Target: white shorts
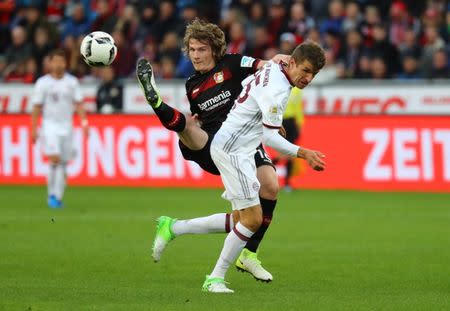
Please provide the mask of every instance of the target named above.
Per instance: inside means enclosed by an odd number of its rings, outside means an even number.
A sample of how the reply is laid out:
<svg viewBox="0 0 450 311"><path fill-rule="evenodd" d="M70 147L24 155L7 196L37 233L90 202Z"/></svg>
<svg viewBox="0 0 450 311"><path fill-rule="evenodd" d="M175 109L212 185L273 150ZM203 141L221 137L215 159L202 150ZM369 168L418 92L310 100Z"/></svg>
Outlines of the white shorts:
<svg viewBox="0 0 450 311"><path fill-rule="evenodd" d="M73 144L73 139L72 132L71 128L66 126L62 126L53 122L47 121L44 120L41 130L43 147L43 151L44 155L49 156L56 155L60 157L62 161L67 162L73 159L75 155L75 150Z"/></svg>
<svg viewBox="0 0 450 311"><path fill-rule="evenodd" d="M46 133L48 134L43 134L43 151L46 156L54 155L58 155L61 159L61 161L66 162L70 161L74 157L75 153L73 145L72 136L70 135L60 135L50 134Z"/></svg>
<svg viewBox="0 0 450 311"><path fill-rule="evenodd" d="M240 210L260 204L259 195L260 184L257 178L254 154L228 154L219 146L214 146L214 142L211 146L211 156L213 160L220 172L225 191L222 196L225 199L231 202L233 210Z"/></svg>

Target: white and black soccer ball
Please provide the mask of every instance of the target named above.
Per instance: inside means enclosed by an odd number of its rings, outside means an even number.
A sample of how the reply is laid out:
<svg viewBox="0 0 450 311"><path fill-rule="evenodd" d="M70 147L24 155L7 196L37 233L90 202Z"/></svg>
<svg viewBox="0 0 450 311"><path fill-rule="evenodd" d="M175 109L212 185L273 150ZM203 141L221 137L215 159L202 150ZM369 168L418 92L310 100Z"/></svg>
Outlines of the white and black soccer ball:
<svg viewBox="0 0 450 311"><path fill-rule="evenodd" d="M85 36L82 41L80 48L80 52L83 57L84 61L89 65L94 67L101 66L106 66L111 64L114 60L116 56L117 52L117 48L114 41L113 37L109 34L105 32L99 31L95 31Z"/></svg>

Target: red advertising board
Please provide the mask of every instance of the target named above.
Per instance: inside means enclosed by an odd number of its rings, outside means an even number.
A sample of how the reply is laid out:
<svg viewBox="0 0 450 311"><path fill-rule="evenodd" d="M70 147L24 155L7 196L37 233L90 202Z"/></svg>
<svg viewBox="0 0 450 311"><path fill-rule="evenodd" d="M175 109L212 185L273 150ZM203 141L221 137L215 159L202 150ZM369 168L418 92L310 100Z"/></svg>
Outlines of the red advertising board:
<svg viewBox="0 0 450 311"><path fill-rule="evenodd" d="M444 191L450 193L450 117L412 116L379 116L335 117L312 117L308 118L302 143L307 146L320 150L326 154L327 168L323 174L314 174L309 171L300 183L310 188L326 188L380 190Z"/></svg>
<svg viewBox="0 0 450 311"><path fill-rule="evenodd" d="M413 116L309 116L303 131L302 145L326 153L327 169L323 172L317 172L307 169L305 173L294 181L294 186L319 189L401 190L412 191L435 191L450 192L450 117ZM74 135L74 144L77 155L68 168L70 184L87 185L157 186L190 187L221 187L220 178L202 171L196 164L183 160L177 145L177 136L161 126L155 116L137 115L90 115L91 132L88 139L83 138L80 129L76 127ZM0 125L0 184L44 184L47 166L40 150L40 142L32 146L30 134L30 117L26 115L2 115Z"/></svg>

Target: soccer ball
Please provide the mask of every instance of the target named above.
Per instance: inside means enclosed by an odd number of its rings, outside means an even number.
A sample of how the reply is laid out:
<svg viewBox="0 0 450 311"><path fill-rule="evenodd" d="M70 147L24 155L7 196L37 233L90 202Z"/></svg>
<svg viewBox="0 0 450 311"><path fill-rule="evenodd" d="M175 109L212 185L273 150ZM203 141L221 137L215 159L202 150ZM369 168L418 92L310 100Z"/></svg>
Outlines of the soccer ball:
<svg viewBox="0 0 450 311"><path fill-rule="evenodd" d="M106 66L111 64L114 60L116 56L117 50L113 37L107 33L100 31L95 31L85 36L82 41L80 48L80 52L83 57L85 62L89 65L94 67L101 66Z"/></svg>

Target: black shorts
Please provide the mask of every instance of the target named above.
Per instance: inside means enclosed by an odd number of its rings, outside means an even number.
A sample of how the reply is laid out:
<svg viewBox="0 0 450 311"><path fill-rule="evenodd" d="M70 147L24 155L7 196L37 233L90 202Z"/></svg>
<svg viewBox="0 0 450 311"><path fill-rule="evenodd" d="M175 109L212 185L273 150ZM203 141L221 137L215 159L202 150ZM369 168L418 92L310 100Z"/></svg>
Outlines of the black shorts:
<svg viewBox="0 0 450 311"><path fill-rule="evenodd" d="M212 134L208 134L208 140L204 148L200 150L195 151L188 148L179 140L179 147L184 158L184 159L195 162L204 170L212 174L216 175L220 175L220 173L211 157L210 150L211 143L214 137ZM261 144L257 147L257 151L254 156L255 162L257 168L264 165L275 167Z"/></svg>

